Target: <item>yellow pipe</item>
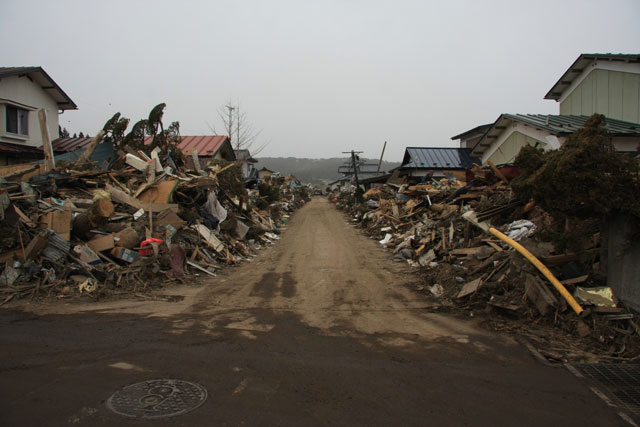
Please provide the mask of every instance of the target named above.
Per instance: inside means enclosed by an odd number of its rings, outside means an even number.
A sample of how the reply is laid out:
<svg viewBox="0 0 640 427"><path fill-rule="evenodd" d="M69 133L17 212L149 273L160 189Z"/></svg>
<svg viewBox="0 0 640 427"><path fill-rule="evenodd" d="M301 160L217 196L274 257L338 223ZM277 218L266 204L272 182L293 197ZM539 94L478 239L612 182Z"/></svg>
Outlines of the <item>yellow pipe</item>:
<svg viewBox="0 0 640 427"><path fill-rule="evenodd" d="M521 245L498 230L492 227L490 227L488 231L493 235L511 246L521 254L537 268L552 284L564 298L578 316L584 311L580 305L546 266L525 248Z"/></svg>

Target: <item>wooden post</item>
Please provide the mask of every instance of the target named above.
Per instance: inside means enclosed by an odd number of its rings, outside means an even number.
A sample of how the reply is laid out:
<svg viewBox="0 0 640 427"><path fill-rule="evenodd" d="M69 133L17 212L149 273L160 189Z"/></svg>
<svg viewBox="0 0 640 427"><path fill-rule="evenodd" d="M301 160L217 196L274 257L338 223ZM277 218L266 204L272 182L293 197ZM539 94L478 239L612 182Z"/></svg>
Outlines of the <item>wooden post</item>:
<svg viewBox="0 0 640 427"><path fill-rule="evenodd" d="M38 114L43 144L43 149L45 158L44 161L44 171L47 172L55 168L55 160L53 155L53 151L51 143L47 126L47 122L46 111L43 109L39 109Z"/></svg>
<svg viewBox="0 0 640 427"><path fill-rule="evenodd" d="M74 163L73 166L80 165L86 163L94 152L100 142L105 134L105 130L101 130L92 140L89 144L85 150Z"/></svg>
<svg viewBox="0 0 640 427"><path fill-rule="evenodd" d="M492 170L496 175L499 179L501 179L504 183L509 184L509 182L508 180L497 167L494 163L489 160L488 162L487 162Z"/></svg>

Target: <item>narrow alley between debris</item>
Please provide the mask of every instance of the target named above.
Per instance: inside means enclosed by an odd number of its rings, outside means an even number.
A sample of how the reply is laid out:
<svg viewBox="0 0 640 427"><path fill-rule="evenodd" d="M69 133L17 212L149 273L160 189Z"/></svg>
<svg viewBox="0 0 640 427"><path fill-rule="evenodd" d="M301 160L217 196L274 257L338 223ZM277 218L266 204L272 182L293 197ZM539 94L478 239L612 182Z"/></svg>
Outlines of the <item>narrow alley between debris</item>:
<svg viewBox="0 0 640 427"><path fill-rule="evenodd" d="M482 330L474 321L429 312L429 302L406 286L417 280L405 264L391 262L389 253L351 227L346 217L323 198L315 198L294 214L275 246L265 249L258 257L199 286L179 285L163 290L163 300L120 301L86 304L59 304L32 305L26 300L17 310L0 312L0 333L3 338L0 360L1 425L139 425L146 422L120 416L104 405L112 394L128 385L157 378L180 379L200 384L207 390L207 399L199 408L178 417L147 420L150 425L204 425L565 425L620 425L620 418L565 368L542 365L517 341Z"/></svg>

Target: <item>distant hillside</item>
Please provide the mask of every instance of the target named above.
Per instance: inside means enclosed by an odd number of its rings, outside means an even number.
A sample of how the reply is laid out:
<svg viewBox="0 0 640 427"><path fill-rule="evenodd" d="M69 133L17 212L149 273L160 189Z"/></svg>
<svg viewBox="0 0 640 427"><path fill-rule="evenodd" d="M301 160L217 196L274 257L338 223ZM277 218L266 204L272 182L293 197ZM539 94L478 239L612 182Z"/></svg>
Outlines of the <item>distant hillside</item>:
<svg viewBox="0 0 640 427"><path fill-rule="evenodd" d="M345 164L346 158L311 159L301 158L261 157L257 159L258 163L254 166L258 169L264 167L275 172L279 172L283 175L288 175L292 173L300 180L305 183L312 183L316 184L325 183L337 180L342 175L338 173L338 167ZM386 172L400 165L400 162L390 162L382 161L381 170ZM366 163L373 163L377 164L378 160L370 159L366 159Z"/></svg>

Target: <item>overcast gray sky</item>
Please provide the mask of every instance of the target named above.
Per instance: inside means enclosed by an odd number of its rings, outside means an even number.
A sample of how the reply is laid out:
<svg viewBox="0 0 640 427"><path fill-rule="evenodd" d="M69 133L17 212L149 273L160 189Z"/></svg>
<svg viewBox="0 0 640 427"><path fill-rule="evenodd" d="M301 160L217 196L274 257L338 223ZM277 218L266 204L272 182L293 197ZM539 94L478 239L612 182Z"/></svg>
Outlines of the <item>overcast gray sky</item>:
<svg viewBox="0 0 640 427"><path fill-rule="evenodd" d="M160 102L166 102L165 122L179 120L182 135L211 134L210 123L223 132L216 110L228 100L238 100L255 128L262 129L260 140L270 143L260 156L339 157L342 150L360 149L369 157L379 156L384 140L388 141L386 160L400 160L406 146L454 146L449 137L481 124L492 122L503 112L558 114L558 104L541 99L580 53L640 53L640 0L436 1L280 1L134 1L0 0L1 61L3 66L42 66L78 105L79 110L65 112L59 120L71 133L83 131L94 135L117 110L134 121L147 116L150 109Z"/></svg>

